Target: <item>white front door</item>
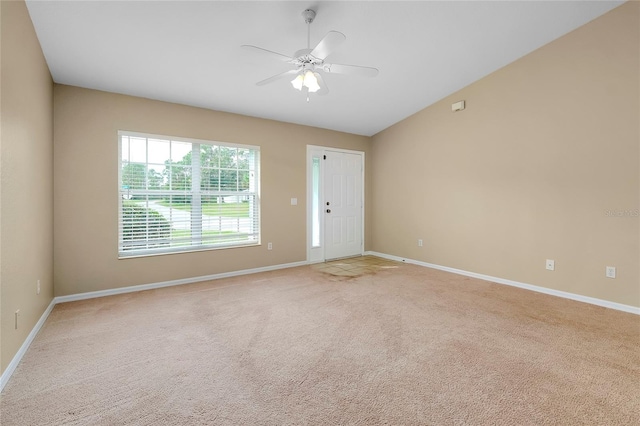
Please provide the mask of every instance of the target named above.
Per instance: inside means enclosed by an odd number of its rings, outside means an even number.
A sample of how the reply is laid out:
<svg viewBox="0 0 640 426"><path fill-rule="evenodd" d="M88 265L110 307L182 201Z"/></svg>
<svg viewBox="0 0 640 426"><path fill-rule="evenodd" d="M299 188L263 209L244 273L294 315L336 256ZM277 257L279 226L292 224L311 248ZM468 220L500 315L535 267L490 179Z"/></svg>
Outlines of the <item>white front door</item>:
<svg viewBox="0 0 640 426"><path fill-rule="evenodd" d="M362 153L354 153L325 150L324 155L324 222L324 260L360 255L363 253L363 157Z"/></svg>
<svg viewBox="0 0 640 426"><path fill-rule="evenodd" d="M362 255L364 250L363 226L364 220L364 152L337 149L308 145L307 150L307 260L312 263L344 257Z"/></svg>

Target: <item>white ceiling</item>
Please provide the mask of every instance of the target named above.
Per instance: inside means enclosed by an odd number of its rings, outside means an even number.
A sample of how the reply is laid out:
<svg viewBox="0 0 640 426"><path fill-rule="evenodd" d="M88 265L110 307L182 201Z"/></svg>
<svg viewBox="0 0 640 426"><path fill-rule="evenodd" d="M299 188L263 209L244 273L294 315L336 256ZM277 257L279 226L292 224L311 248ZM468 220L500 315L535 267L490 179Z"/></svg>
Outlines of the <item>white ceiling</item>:
<svg viewBox="0 0 640 426"><path fill-rule="evenodd" d="M39 1L27 0L27 5L54 81L59 83L125 94L370 136L380 131L595 18L624 2L618 1L330 1ZM309 6L318 12L311 29L311 46L315 45L330 29L345 33L347 39L326 61L377 67L381 72L374 79L331 74L323 78L331 91L327 96L311 96L310 102L285 79L266 86L255 86L256 82L288 69L287 63L263 58L239 47L246 43L289 55L306 46L307 28L300 13Z"/></svg>

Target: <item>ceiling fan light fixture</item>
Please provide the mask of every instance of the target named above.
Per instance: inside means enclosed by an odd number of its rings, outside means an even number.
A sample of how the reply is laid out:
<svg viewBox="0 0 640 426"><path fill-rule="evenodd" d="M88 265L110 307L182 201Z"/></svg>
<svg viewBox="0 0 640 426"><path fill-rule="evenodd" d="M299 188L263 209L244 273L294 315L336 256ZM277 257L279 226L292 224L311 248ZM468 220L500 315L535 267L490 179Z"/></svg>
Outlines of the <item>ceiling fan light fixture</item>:
<svg viewBox="0 0 640 426"><path fill-rule="evenodd" d="M296 89L301 91L303 86L304 81L304 77L303 74L298 74L291 82L292 86Z"/></svg>
<svg viewBox="0 0 640 426"><path fill-rule="evenodd" d="M309 70L305 72L303 85L308 88L309 92L313 93L318 91L320 88L316 74Z"/></svg>
<svg viewBox="0 0 640 426"><path fill-rule="evenodd" d="M303 87L306 87L310 93L315 93L321 88L318 82L318 78L314 72L310 70L306 70L299 73L291 82L292 86L297 90L302 91Z"/></svg>

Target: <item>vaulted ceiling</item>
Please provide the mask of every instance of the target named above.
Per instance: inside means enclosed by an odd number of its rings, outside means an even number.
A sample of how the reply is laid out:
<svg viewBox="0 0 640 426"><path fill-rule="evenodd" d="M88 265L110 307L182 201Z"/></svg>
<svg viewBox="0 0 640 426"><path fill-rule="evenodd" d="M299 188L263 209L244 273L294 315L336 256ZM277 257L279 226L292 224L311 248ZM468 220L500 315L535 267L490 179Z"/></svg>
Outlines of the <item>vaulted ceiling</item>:
<svg viewBox="0 0 640 426"><path fill-rule="evenodd" d="M45 56L55 82L253 116L365 135L372 135L605 13L624 2L618 1L332 1L29 1L27 5ZM256 86L256 82L289 69L289 64L255 54L240 47L246 43L288 55L307 46L307 27L301 14L305 8L313 8L318 13L311 27L312 48L330 29L344 33L347 39L328 57L327 62L369 66L379 68L379 76L372 78L330 74L323 77L330 91L326 96L310 95L310 102L285 79L263 86Z"/></svg>

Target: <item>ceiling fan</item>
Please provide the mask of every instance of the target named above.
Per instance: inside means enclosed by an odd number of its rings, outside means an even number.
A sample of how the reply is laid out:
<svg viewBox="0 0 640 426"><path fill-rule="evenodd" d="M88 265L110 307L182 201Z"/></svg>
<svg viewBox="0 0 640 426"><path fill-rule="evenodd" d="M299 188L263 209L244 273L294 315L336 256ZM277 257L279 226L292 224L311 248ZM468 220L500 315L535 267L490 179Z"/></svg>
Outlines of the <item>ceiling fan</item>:
<svg viewBox="0 0 640 426"><path fill-rule="evenodd" d="M316 12L310 8L301 12L307 26L307 48L296 51L292 56L286 55L252 45L241 45L242 48L291 64L294 68L256 83L259 87L284 78L292 78L291 83L294 88L305 93L309 102L309 93L315 93L319 95L324 95L330 92L322 76L324 73L331 74L339 74L368 77L375 77L378 73L378 69L371 67L331 63L324 61L334 50L338 46L346 40L346 36L338 31L329 31L314 48L310 48L310 26L316 17Z"/></svg>

